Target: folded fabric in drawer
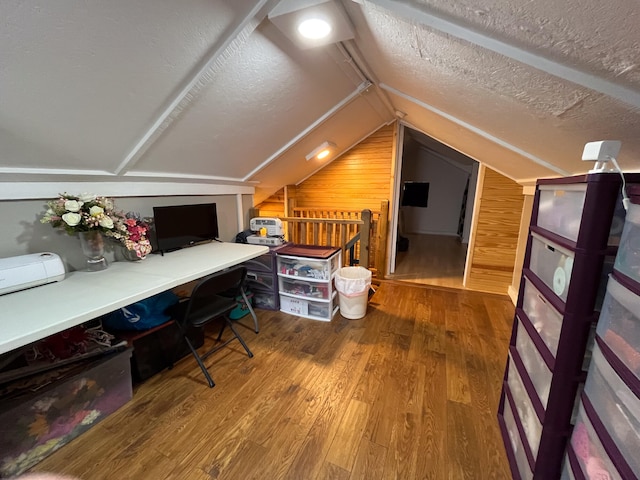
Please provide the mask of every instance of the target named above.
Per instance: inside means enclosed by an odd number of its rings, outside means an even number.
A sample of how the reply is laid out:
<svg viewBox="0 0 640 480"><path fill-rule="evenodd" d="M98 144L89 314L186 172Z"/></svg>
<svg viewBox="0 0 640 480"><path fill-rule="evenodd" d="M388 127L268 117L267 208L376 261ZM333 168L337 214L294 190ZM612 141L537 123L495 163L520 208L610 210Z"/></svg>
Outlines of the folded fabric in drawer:
<svg viewBox="0 0 640 480"><path fill-rule="evenodd" d="M509 366L507 378L509 389L512 394L514 400L515 412L518 416L525 432L526 440L534 457L537 457L538 448L542 431L542 426L529 397L529 395L524 385L511 355L509 353Z"/></svg>
<svg viewBox="0 0 640 480"><path fill-rule="evenodd" d="M524 282L523 303L522 308L543 341L547 346L554 357L556 356L559 338L562 325L562 316L544 297L528 279L524 276Z"/></svg>
<svg viewBox="0 0 640 480"><path fill-rule="evenodd" d="M552 377L552 373L547 366L537 349L525 327L523 322L528 320L522 320L516 316L518 322L516 338L516 349L534 386L540 400L546 410L547 403Z"/></svg>
<svg viewBox="0 0 640 480"><path fill-rule="evenodd" d="M640 284L640 205L635 204L631 204L627 213L625 223L615 264L615 269Z"/></svg>
<svg viewBox="0 0 640 480"><path fill-rule="evenodd" d="M607 286L607 293L602 307L597 329L598 334L622 362L640 379L640 297L627 289L611 276Z"/></svg>
<svg viewBox="0 0 640 480"><path fill-rule="evenodd" d="M599 419L606 428L609 435L631 469L635 472L635 476L640 476L640 420L640 399L626 384L608 362L597 344L594 348L592 361L584 391Z"/></svg>
<svg viewBox="0 0 640 480"><path fill-rule="evenodd" d="M575 424L571 439L571 446L580 466L582 472L586 478L597 478L623 480L613 462L608 455L586 413L581 404Z"/></svg>

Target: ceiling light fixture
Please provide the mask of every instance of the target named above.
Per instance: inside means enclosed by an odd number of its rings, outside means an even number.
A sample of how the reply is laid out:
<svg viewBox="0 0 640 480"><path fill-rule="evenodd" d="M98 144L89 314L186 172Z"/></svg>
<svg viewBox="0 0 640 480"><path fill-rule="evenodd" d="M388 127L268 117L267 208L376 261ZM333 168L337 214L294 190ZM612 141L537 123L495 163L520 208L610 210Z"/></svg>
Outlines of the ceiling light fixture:
<svg viewBox="0 0 640 480"><path fill-rule="evenodd" d="M306 156L306 160L308 161L314 158L321 160L328 157L336 146L333 142L325 141L320 145L313 150L308 154Z"/></svg>
<svg viewBox="0 0 640 480"><path fill-rule="evenodd" d="M304 49L319 47L351 39L355 36L352 24L343 6L337 0L282 0L269 12L268 17L271 23L277 27L291 42L299 48Z"/></svg>
<svg viewBox="0 0 640 480"><path fill-rule="evenodd" d="M318 40L326 37L332 32L332 26L327 20L320 18L310 18L302 21L298 26L298 32L305 38L313 40Z"/></svg>

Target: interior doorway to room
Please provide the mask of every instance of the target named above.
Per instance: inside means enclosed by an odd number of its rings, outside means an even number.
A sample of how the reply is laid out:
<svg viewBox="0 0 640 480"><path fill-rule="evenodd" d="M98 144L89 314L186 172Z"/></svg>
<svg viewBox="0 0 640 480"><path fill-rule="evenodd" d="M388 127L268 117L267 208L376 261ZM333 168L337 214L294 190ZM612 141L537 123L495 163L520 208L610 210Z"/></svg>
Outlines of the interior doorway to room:
<svg viewBox="0 0 640 480"><path fill-rule="evenodd" d="M469 239L478 168L478 163L472 159L411 128L402 125L399 137L402 141L399 151L399 182L396 186L395 210L395 255L392 259L389 278L423 284L463 289L463 279Z"/></svg>

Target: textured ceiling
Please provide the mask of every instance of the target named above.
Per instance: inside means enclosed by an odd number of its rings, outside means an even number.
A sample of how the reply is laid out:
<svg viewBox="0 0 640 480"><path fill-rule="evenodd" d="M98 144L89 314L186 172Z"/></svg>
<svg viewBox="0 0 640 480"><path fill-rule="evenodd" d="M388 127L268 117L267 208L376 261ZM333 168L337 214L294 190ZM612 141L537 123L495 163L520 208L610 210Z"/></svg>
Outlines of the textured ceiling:
<svg viewBox="0 0 640 480"><path fill-rule="evenodd" d="M267 19L277 0L186 0L182 2L82 2L75 0L5 0L0 5L0 183L87 181L137 183L160 182L179 184L256 186L256 202L287 184L299 182L323 166L304 157L325 139L334 143L339 155L380 127L396 119L439 142L524 184L541 177L582 173L592 167L579 159L587 141L610 139L623 141L618 163L627 171L640 171L640 35L637 28L640 8L635 0L553 2L521 0L470 1L346 0L339 2L355 28L355 39L312 49L299 49Z"/></svg>

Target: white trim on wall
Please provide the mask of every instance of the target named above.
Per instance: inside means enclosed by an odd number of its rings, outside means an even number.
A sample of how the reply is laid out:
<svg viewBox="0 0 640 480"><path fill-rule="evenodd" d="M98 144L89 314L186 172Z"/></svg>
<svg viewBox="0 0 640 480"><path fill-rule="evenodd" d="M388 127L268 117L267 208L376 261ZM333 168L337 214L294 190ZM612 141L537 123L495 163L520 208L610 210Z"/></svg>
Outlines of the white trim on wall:
<svg viewBox="0 0 640 480"><path fill-rule="evenodd" d="M188 195L219 195L246 194L253 195L256 187L243 185L206 184L200 183L128 182L68 182L0 182L0 200L19 200L49 198L56 198L58 194L66 192L73 194L88 192L103 196L116 197L165 196Z"/></svg>

